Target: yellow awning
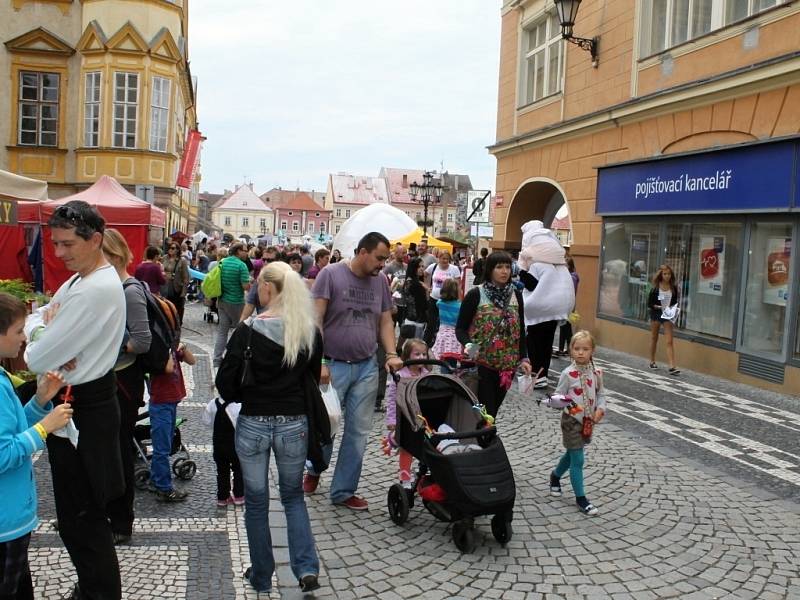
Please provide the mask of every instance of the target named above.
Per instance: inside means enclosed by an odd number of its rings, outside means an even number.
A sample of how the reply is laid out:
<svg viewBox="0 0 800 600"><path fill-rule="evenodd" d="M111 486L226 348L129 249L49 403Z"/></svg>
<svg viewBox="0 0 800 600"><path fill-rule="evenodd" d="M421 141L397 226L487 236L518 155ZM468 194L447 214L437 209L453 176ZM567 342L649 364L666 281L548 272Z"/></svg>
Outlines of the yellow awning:
<svg viewBox="0 0 800 600"><path fill-rule="evenodd" d="M399 242L407 245L413 242L417 244L421 241L423 234L422 228L418 228L403 237L392 241L392 246ZM427 238L428 247L435 247L452 253L453 249L452 244L438 239L430 235Z"/></svg>

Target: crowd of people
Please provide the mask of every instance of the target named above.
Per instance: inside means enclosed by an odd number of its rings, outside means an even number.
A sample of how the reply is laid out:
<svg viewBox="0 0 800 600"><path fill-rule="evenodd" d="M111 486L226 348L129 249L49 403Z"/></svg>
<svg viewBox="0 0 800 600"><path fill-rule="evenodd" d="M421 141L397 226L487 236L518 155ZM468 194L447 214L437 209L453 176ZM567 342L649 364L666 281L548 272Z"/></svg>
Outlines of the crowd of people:
<svg viewBox="0 0 800 600"><path fill-rule="evenodd" d="M488 416L496 418L514 379L531 377L535 388L546 389L556 328L570 359L547 403L562 410L561 430L566 451L550 475L549 493L561 496L561 477L568 472L579 509L589 516L599 509L587 499L583 484L583 449L605 412L603 377L593 363L594 339L586 330L573 333L567 317L574 309L579 277L565 249L515 257L506 252L482 249L476 261L419 243L414 248L392 243L378 231L365 234L349 258L326 248L255 246L167 240L163 249L151 245L137 266L123 236L106 226L95 208L75 200L57 209L49 223L56 255L75 274L59 288L49 304L26 316L25 306L0 293L0 354L14 357L25 340L28 368L40 375L35 393L23 407L6 377L0 377L0 480L6 493L0 518L0 598L33 598L26 550L37 521L31 455L47 445L60 535L78 574L72 599L119 599L122 593L115 546L131 542L134 522L133 431L147 385L153 449L149 489L160 502L184 502L188 493L173 485L169 461L178 403L187 395L180 363L194 364L196 358L179 337L187 294L198 274L219 273L220 295L203 300L219 312L212 362L218 396L207 407L213 429L213 456L217 469L217 506L244 505L251 564L243 575L257 591L269 591L275 567L269 524L269 461L274 454L281 502L286 513L291 568L303 592L318 589L319 562L304 495L316 493L324 477L332 505L363 512L370 506L358 490L376 403L385 390L387 430L396 427L395 382L386 372L414 378L429 373L429 366L405 366L405 360L459 355L476 365L476 395ZM163 369L146 371L140 358L154 342L151 311L154 299L174 307L176 333ZM672 272L661 268L651 300L654 322L664 323L660 310L678 303ZM332 385L342 406L343 428L331 432L319 386ZM410 454L400 452L399 481L406 487L414 485ZM466 286L462 268L473 268L475 283ZM543 236L539 222L527 234ZM338 459L331 465L334 442L338 443ZM669 336L670 366L675 366Z"/></svg>

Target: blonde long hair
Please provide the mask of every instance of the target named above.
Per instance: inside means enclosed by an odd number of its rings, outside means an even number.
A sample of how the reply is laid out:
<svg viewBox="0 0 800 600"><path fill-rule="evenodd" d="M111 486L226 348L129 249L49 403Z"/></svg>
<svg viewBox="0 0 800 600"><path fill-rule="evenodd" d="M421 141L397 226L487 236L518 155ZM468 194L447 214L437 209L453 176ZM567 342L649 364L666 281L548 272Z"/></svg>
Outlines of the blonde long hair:
<svg viewBox="0 0 800 600"><path fill-rule="evenodd" d="M271 298L269 307L270 311L281 316L284 326L284 364L290 367L296 363L298 355L304 351L310 354L313 348L316 332L314 307L309 290L299 275L286 263L277 261L268 264L263 267L259 275L259 281L271 283L275 286L277 294Z"/></svg>
<svg viewBox="0 0 800 600"><path fill-rule="evenodd" d="M118 230L111 228L107 228L104 233L102 245L102 249L108 261L116 268L126 269L132 260L132 254L126 240Z"/></svg>

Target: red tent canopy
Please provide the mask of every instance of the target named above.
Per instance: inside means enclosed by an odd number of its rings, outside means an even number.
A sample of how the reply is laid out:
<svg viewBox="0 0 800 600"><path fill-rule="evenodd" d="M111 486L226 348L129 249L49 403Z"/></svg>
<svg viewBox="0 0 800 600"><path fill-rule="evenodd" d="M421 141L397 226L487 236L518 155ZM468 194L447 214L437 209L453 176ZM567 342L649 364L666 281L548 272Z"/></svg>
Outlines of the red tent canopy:
<svg viewBox="0 0 800 600"><path fill-rule="evenodd" d="M148 243L150 227L164 228L166 220L164 211L138 198L130 193L113 178L103 175L90 187L79 193L66 197L41 203L41 219L43 235L45 281L44 289L53 292L72 274L64 266L62 261L55 256L53 247L50 241L50 232L46 223L58 207L72 200L82 200L95 207L106 221L106 226L117 229L125 237L136 263L140 260Z"/></svg>

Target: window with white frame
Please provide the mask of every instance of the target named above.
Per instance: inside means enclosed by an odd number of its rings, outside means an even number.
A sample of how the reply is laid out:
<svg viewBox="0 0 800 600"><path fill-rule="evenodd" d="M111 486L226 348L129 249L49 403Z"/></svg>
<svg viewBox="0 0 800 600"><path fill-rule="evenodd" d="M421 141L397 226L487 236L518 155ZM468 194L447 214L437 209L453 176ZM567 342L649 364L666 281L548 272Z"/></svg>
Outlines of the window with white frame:
<svg viewBox="0 0 800 600"><path fill-rule="evenodd" d="M101 72L90 72L85 74L84 109L84 147L99 147L99 132L101 100Z"/></svg>
<svg viewBox="0 0 800 600"><path fill-rule="evenodd" d="M281 222L281 230L285 232L288 228L288 226L287 221L283 220Z"/></svg>
<svg viewBox="0 0 800 600"><path fill-rule="evenodd" d="M340 218L342 215L342 209L340 208L336 208L335 211L335 216Z"/></svg>
<svg viewBox="0 0 800 600"><path fill-rule="evenodd" d="M298 233L300 230L300 225L299 221L294 220L292 223L292 232L294 233Z"/></svg>
<svg viewBox="0 0 800 600"><path fill-rule="evenodd" d="M645 0L643 4L641 34L641 56L652 55L753 15L759 12L782 3L782 0Z"/></svg>
<svg viewBox="0 0 800 600"><path fill-rule="evenodd" d="M229 216L225 216L224 219L224 225L226 226L230 226L231 224L231 217Z"/></svg>
<svg viewBox="0 0 800 600"><path fill-rule="evenodd" d="M335 232L337 235L340 231L341 226L338 224L336 225L335 226Z"/></svg>
<svg viewBox="0 0 800 600"><path fill-rule="evenodd" d="M312 234L315 232L315 224L312 220L307 223L307 233Z"/></svg>
<svg viewBox="0 0 800 600"><path fill-rule="evenodd" d="M138 107L138 73L115 72L114 89L114 113L113 146L123 148L136 148L137 111Z"/></svg>
<svg viewBox="0 0 800 600"><path fill-rule="evenodd" d="M524 105L532 103L561 91L562 87L563 57L564 52L560 26L558 22L557 14L553 12L526 26L522 33L522 57L520 84L520 104Z"/></svg>
<svg viewBox="0 0 800 600"><path fill-rule="evenodd" d="M266 229L266 218L260 218L260 223L259 225L262 230Z"/></svg>
<svg viewBox="0 0 800 600"><path fill-rule="evenodd" d="M454 214L452 212L448 212L450 213L447 213L447 221L449 222L453 222L454 218Z"/></svg>
<svg viewBox="0 0 800 600"><path fill-rule="evenodd" d="M57 146L57 138L59 107L59 92L60 76L55 73L20 71L19 76L19 100L18 141L19 145L42 146Z"/></svg>
<svg viewBox="0 0 800 600"><path fill-rule="evenodd" d="M324 233L326 230L326 226L325 222L320 222L319 229L321 233Z"/></svg>
<svg viewBox="0 0 800 600"><path fill-rule="evenodd" d="M241 226L247 228L245 227L249 227L249 217L242 217L241 220Z"/></svg>
<svg viewBox="0 0 800 600"><path fill-rule="evenodd" d="M166 152L167 148L167 137L171 82L168 78L154 76L152 80L151 108L150 131L150 151Z"/></svg>
<svg viewBox="0 0 800 600"><path fill-rule="evenodd" d="M351 216L351 212L350 209L345 209L345 218L349 218Z"/></svg>

